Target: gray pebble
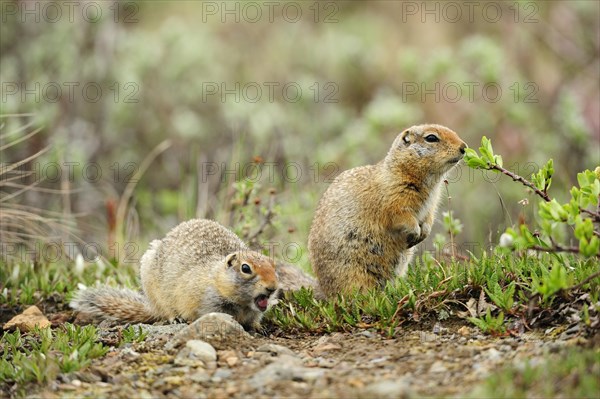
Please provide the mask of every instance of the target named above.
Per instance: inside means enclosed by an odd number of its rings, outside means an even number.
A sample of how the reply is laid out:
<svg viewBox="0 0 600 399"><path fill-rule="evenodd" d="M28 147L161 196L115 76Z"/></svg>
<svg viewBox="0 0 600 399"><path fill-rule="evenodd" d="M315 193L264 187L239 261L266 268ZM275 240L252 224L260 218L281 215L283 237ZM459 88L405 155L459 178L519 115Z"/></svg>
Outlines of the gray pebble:
<svg viewBox="0 0 600 399"><path fill-rule="evenodd" d="M295 353L290 349L286 347L280 345L274 344L265 344L257 348L256 352L264 352L272 354L270 355L274 355L278 356L283 354L295 357L297 357L296 353Z"/></svg>
<svg viewBox="0 0 600 399"><path fill-rule="evenodd" d="M175 364L181 366L198 366L213 369L216 367L216 362L217 354L215 349L209 344L200 340L191 340L186 343L184 348L178 353L174 361Z"/></svg>
<svg viewBox="0 0 600 399"><path fill-rule="evenodd" d="M442 361L435 361L431 366L429 370L430 373L443 373L448 371L447 367L446 367Z"/></svg>
<svg viewBox="0 0 600 399"><path fill-rule="evenodd" d="M211 380L214 382L221 382L221 381L229 379L231 377L232 373L230 370L222 368L218 368L214 373Z"/></svg>
<svg viewBox="0 0 600 399"><path fill-rule="evenodd" d="M502 359L503 357L501 352L493 348L491 348L485 352L485 357L486 355L488 359L492 361L498 361Z"/></svg>
<svg viewBox="0 0 600 399"><path fill-rule="evenodd" d="M315 368L303 367L299 358L286 355L282 355L277 360L265 367L254 375L250 380L250 384L256 388L263 387L270 384L282 381L309 382L313 381L323 376L326 370L319 368Z"/></svg>
<svg viewBox="0 0 600 399"><path fill-rule="evenodd" d="M194 356L200 360L204 362L216 361L217 357L216 350L209 344L203 341L199 340L191 340L186 343L186 347L190 349L190 355Z"/></svg>
<svg viewBox="0 0 600 399"><path fill-rule="evenodd" d="M190 375L190 379L194 382L197 383L201 383L210 381L211 379L210 375L204 370L203 369L199 369L198 371Z"/></svg>
<svg viewBox="0 0 600 399"><path fill-rule="evenodd" d="M377 382L371 384L362 389L360 396L376 399L406 399L412 397L412 395L409 384L404 379L392 380L391 379Z"/></svg>
<svg viewBox="0 0 600 399"><path fill-rule="evenodd" d="M377 335L372 332L367 330L360 332L359 335L364 336L368 338L375 338L376 336Z"/></svg>
<svg viewBox="0 0 600 399"><path fill-rule="evenodd" d="M165 345L165 349L169 351L174 349L186 342L190 340L202 340L206 341L217 340L237 340L251 337L235 319L230 315L222 313L208 313L197 320L179 332Z"/></svg>

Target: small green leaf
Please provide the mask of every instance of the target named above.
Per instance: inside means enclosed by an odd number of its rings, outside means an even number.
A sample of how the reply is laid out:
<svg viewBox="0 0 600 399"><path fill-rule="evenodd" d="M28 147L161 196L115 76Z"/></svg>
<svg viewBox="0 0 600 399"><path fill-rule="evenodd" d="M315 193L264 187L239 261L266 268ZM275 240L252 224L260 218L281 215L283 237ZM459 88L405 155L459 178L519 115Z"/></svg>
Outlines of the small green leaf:
<svg viewBox="0 0 600 399"><path fill-rule="evenodd" d="M494 156L495 164L496 164L501 167L502 167L503 163L502 157L500 155L496 155Z"/></svg>

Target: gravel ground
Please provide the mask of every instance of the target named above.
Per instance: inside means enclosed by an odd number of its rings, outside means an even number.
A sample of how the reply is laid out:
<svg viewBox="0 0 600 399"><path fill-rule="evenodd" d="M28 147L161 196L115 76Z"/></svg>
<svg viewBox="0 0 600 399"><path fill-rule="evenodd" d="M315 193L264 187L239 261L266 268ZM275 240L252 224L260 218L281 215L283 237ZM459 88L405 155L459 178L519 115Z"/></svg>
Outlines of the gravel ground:
<svg viewBox="0 0 600 399"><path fill-rule="evenodd" d="M317 336L297 334L289 337L276 330L269 336L247 334L239 329L239 325L225 315L214 314L209 319L202 318L191 325L142 326L149 333L145 341L115 348L104 357L95 361L86 370L61 376L47 387L34 394L45 398L70 397L189 397L208 398L283 397L287 398L330 397L408 398L419 396L440 396L463 397L492 372L505 365L524 365L526 361L534 364L542 362L546 353L566 354L570 346L583 344L586 340L577 328L558 327L543 331L532 331L509 337L484 336L477 329L458 323L438 324L403 330L392 340L366 330ZM102 328L102 339L109 343L118 332L118 328Z"/></svg>

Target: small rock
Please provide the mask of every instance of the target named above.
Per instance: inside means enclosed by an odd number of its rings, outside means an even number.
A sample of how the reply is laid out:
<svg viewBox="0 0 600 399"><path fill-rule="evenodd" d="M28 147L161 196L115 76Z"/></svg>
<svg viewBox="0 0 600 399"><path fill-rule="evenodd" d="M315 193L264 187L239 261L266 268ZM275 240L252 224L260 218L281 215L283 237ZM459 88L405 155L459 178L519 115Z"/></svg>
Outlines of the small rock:
<svg viewBox="0 0 600 399"><path fill-rule="evenodd" d="M186 347L190 349L190 354L203 361L203 362L207 362L216 361L217 357L216 350L209 344L203 341L199 340L191 340L186 343Z"/></svg>
<svg viewBox="0 0 600 399"><path fill-rule="evenodd" d="M147 335L147 340L153 340L159 338L157 337L166 336L171 337L185 328L188 327L188 323L179 323L177 324L156 325L142 324L139 325L142 329Z"/></svg>
<svg viewBox="0 0 600 399"><path fill-rule="evenodd" d="M186 327L178 333L165 345L165 349L170 351L176 348L185 342L192 340L201 340L210 342L217 341L238 341L244 339L250 339L253 337L246 332L240 324L230 315L222 313L208 313Z"/></svg>
<svg viewBox="0 0 600 399"><path fill-rule="evenodd" d="M236 365L239 361L239 357L238 357L236 352L232 350L223 350L225 351L220 351L218 354L218 358L220 362L224 362L226 364L230 367L232 367Z"/></svg>
<svg viewBox="0 0 600 399"><path fill-rule="evenodd" d="M210 381L211 379L210 375L204 370L202 369L198 369L198 371L192 374L191 374L189 378L194 382L197 383L201 383Z"/></svg>
<svg viewBox="0 0 600 399"><path fill-rule="evenodd" d="M220 368L218 369L217 369L213 375L212 379L212 382L221 382L221 381L229 379L233 373L229 370L221 368Z"/></svg>
<svg viewBox="0 0 600 399"><path fill-rule="evenodd" d="M36 327L43 328L51 326L50 322L37 306L29 306L25 311L9 320L3 327L4 330L14 330L18 328L21 332L27 332L31 331Z"/></svg>
<svg viewBox="0 0 600 399"><path fill-rule="evenodd" d="M412 395L409 385L406 381L400 379L398 380L384 380L370 384L360 391L362 396L375 399L406 399L411 397Z"/></svg>
<svg viewBox="0 0 600 399"><path fill-rule="evenodd" d="M324 352L335 351L342 349L342 346L334 343L322 343L314 348L312 351L315 354L320 354Z"/></svg>
<svg viewBox="0 0 600 399"><path fill-rule="evenodd" d="M464 337L467 337L471 335L472 333L470 328L466 326L462 326L462 327L458 329L457 333Z"/></svg>
<svg viewBox="0 0 600 399"><path fill-rule="evenodd" d="M125 347L120 351L119 356L124 360L133 360L139 357L140 355L139 353L134 350L130 347Z"/></svg>
<svg viewBox="0 0 600 399"><path fill-rule="evenodd" d="M447 367L445 366L443 362L439 361L435 361L431 366L429 370L430 373L443 373L448 371Z"/></svg>
<svg viewBox="0 0 600 399"><path fill-rule="evenodd" d="M366 330L361 332L358 334L366 337L369 338L375 338L376 336L377 335L373 333L370 331Z"/></svg>
<svg viewBox="0 0 600 399"><path fill-rule="evenodd" d="M502 353L494 348L491 348L485 352L486 355L489 360L493 361L497 361L502 359Z"/></svg>
<svg viewBox="0 0 600 399"><path fill-rule="evenodd" d="M200 366L211 369L216 368L216 360L217 356L216 351L211 345L203 341L197 340L191 340L187 342L185 347L179 352L174 361L175 364L181 366Z"/></svg>
<svg viewBox="0 0 600 399"><path fill-rule="evenodd" d="M421 332L420 335L420 340L423 342L434 342L439 340L439 338L437 334L426 332Z"/></svg>
<svg viewBox="0 0 600 399"><path fill-rule="evenodd" d="M297 357L297 355L290 349L286 347L280 345L274 344L264 344L257 349L256 352L264 352L269 353L272 355L279 356L283 354L290 356Z"/></svg>
<svg viewBox="0 0 600 399"><path fill-rule="evenodd" d="M299 357L286 354L283 354L277 357L271 358L272 362L270 363L275 363L283 367L294 366L299 366L303 365L303 362Z"/></svg>
<svg viewBox="0 0 600 399"><path fill-rule="evenodd" d="M229 367L233 367L239 362L239 358L235 357L229 357L225 359L226 362Z"/></svg>
<svg viewBox="0 0 600 399"><path fill-rule="evenodd" d="M499 345L498 348L501 352L509 352L513 350L513 349L510 345L506 345L502 344L504 345Z"/></svg>
<svg viewBox="0 0 600 399"><path fill-rule="evenodd" d="M448 332L448 328L444 327L439 323L435 323L432 329L432 333L437 335L441 335L446 333Z"/></svg>
<svg viewBox="0 0 600 399"><path fill-rule="evenodd" d="M308 382L313 381L324 376L325 370L317 368L311 368L289 364L287 361L282 362L277 361L268 365L255 374L250 380L250 384L256 388L263 387L281 381ZM285 355L281 358L291 358Z"/></svg>

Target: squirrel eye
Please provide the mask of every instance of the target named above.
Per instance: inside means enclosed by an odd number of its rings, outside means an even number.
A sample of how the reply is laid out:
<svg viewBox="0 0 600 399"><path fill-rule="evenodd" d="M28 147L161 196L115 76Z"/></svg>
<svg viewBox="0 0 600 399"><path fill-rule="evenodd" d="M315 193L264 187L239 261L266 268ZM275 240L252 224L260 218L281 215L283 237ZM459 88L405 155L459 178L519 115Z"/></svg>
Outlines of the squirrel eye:
<svg viewBox="0 0 600 399"><path fill-rule="evenodd" d="M253 273L251 268L247 263L246 265L245 263L241 265L241 269L242 273L249 274Z"/></svg>
<svg viewBox="0 0 600 399"><path fill-rule="evenodd" d="M432 143L434 142L438 142L441 140L438 137L432 134L425 136L425 141Z"/></svg>

